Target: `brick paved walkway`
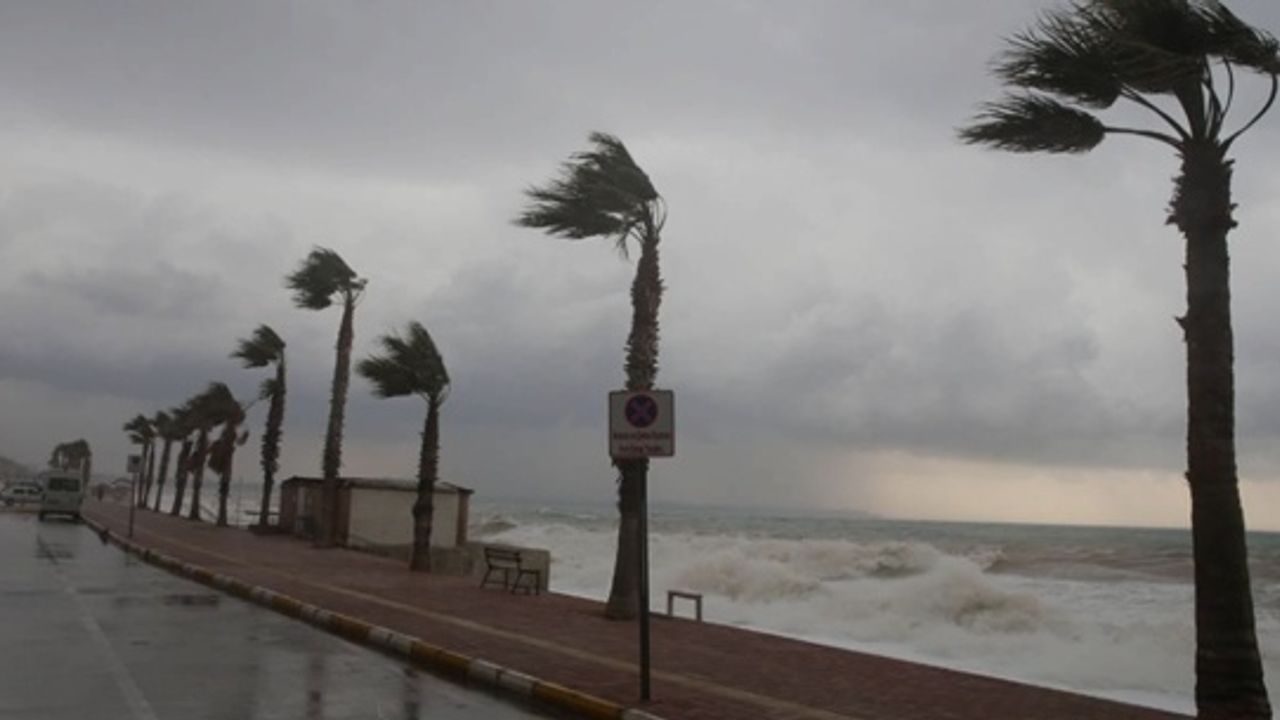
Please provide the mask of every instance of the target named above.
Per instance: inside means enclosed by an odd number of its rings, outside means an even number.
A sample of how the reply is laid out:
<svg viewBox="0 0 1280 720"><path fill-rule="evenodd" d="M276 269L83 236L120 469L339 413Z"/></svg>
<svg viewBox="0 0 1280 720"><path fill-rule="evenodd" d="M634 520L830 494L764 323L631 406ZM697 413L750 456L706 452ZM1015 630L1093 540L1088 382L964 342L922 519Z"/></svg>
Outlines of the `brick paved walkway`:
<svg viewBox="0 0 1280 720"><path fill-rule="evenodd" d="M494 589L480 590L472 580L410 573L400 563L348 550L319 550L291 537L266 536L138 511L134 541L187 562L452 649L629 706L637 706L635 625L604 620L601 603L561 595L513 596ZM677 619L655 618L653 625L653 700L643 708L670 720L741 718L755 720L1156 720L1182 717L1157 711L732 628ZM123 535L127 514L125 506L89 502L86 514Z"/></svg>

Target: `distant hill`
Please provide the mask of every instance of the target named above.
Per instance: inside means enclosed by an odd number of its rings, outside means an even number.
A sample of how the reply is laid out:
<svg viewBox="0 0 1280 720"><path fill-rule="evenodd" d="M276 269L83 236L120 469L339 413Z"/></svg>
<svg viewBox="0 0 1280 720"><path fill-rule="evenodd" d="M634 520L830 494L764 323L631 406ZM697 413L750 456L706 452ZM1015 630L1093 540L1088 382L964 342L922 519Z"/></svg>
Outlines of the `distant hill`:
<svg viewBox="0 0 1280 720"><path fill-rule="evenodd" d="M4 456L0 456L0 481L5 481L30 477L34 474L30 469L23 465Z"/></svg>

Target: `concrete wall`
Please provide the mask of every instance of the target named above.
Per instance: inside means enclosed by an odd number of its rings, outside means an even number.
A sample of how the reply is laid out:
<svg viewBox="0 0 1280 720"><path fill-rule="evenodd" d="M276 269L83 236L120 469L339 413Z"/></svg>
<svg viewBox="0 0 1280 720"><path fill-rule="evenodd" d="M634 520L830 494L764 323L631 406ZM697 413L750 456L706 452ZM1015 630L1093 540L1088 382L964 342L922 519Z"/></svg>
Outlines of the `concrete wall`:
<svg viewBox="0 0 1280 720"><path fill-rule="evenodd" d="M352 545L379 545L392 546L413 544L412 508L417 492L393 489L356 487L351 490L347 542ZM459 528L459 494L436 492L434 498L433 524L431 545L436 548L452 548L458 544Z"/></svg>
<svg viewBox="0 0 1280 720"><path fill-rule="evenodd" d="M456 547L459 543L459 493L451 493L447 494L436 492L433 499L433 527L431 535L431 547L448 548Z"/></svg>

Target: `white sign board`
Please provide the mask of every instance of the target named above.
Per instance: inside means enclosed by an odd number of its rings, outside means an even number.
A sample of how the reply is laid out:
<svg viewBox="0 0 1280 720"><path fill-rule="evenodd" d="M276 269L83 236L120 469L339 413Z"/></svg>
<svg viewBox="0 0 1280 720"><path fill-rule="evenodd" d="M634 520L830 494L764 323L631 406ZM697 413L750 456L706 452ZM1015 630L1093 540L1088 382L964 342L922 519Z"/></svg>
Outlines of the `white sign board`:
<svg viewBox="0 0 1280 720"><path fill-rule="evenodd" d="M674 424L674 403L673 392L669 390L649 390L645 391L614 391L609 394L609 451L612 458L628 459L673 456L675 447Z"/></svg>

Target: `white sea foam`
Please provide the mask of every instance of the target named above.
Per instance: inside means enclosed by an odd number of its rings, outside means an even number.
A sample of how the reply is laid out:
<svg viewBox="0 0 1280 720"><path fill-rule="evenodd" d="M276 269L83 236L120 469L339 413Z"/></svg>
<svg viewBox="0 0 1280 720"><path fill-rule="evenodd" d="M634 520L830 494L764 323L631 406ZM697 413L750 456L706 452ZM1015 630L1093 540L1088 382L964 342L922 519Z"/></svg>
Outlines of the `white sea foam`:
<svg viewBox="0 0 1280 720"><path fill-rule="evenodd" d="M690 533L656 533L651 538L651 571L654 608L663 608L668 588L703 592L708 620L835 645L1191 713L1193 638L1190 586L1182 583L1084 579L989 573L1000 552L982 548L966 555L948 554L925 542L801 540ZM614 532L540 522L509 527L486 538L549 549L553 555L552 586L557 591L600 599L607 593L615 549ZM1280 620L1265 612L1259 614L1259 631L1265 657L1280 659ZM1270 678L1280 677L1280 665L1273 661L1266 666Z"/></svg>

